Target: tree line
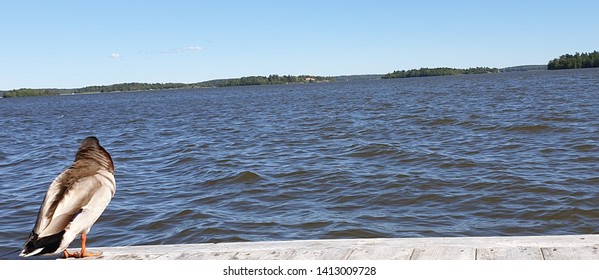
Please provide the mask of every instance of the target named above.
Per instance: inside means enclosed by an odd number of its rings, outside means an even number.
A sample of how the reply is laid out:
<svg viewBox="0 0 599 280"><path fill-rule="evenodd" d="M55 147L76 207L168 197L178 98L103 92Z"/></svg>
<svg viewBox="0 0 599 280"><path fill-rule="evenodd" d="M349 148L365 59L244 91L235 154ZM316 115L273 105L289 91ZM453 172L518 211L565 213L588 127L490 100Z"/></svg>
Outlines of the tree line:
<svg viewBox="0 0 599 280"><path fill-rule="evenodd" d="M562 69L592 68L599 67L599 51L595 51L591 53L580 53L576 52L574 55L568 54L561 55L561 56L550 61L547 66L547 69L551 70Z"/></svg>
<svg viewBox="0 0 599 280"><path fill-rule="evenodd" d="M78 89L74 91L75 93L98 92L132 91L149 90L159 90L172 89L193 88L216 87L238 86L257 85L286 84L293 83L319 82L334 81L334 78L330 77L314 76L302 75L298 76L286 75L281 76L277 75L271 75L269 76L251 76L238 78L214 80L190 84L182 83L126 83L103 86L91 86Z"/></svg>
<svg viewBox="0 0 599 280"><path fill-rule="evenodd" d="M269 76L251 76L238 78L213 80L189 84L185 83L140 83L136 82L97 86L90 86L74 89L31 89L25 88L12 90L4 92L4 97L38 96L77 93L94 93L139 91L195 88L218 87L236 86L259 85L285 84L298 83L327 82L335 81L335 77L329 77L306 75L293 76L291 75L271 75Z"/></svg>
<svg viewBox="0 0 599 280"><path fill-rule="evenodd" d="M64 90L58 89L35 89L24 88L20 89L11 90L4 92L3 98L4 97L13 97L34 96L57 95L64 93Z"/></svg>
<svg viewBox="0 0 599 280"><path fill-rule="evenodd" d="M77 93L103 92L134 91L155 90L173 89L184 88L189 86L183 83L142 83L134 82L132 83L125 83L109 85L101 86L90 86L76 89L72 92Z"/></svg>
<svg viewBox="0 0 599 280"><path fill-rule="evenodd" d="M476 74L497 73L499 72L499 68L480 67L464 69L451 68L445 67L441 67L439 68L425 68L406 70L397 70L393 72L386 74L381 77L382 79L399 78L421 77L436 76L456 75L469 74Z"/></svg>
<svg viewBox="0 0 599 280"><path fill-rule="evenodd" d="M285 84L298 83L323 82L330 82L335 81L335 78L330 77L302 75L298 76L285 75L281 76L277 75L271 75L267 77L263 76L251 76L233 79L219 80L214 86L220 87L231 86L261 85Z"/></svg>

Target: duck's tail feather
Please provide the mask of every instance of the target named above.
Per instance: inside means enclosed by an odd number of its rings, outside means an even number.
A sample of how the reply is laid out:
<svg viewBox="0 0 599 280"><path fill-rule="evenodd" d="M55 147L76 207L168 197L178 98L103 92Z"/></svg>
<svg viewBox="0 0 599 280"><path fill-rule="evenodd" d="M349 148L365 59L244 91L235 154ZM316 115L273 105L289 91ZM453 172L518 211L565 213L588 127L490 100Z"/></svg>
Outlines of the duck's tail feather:
<svg viewBox="0 0 599 280"><path fill-rule="evenodd" d="M43 237L38 239L38 234L32 232L29 237L25 244L23 249L19 256L23 257L27 257L46 254L56 253L62 241L64 235L66 231L64 230L52 235Z"/></svg>

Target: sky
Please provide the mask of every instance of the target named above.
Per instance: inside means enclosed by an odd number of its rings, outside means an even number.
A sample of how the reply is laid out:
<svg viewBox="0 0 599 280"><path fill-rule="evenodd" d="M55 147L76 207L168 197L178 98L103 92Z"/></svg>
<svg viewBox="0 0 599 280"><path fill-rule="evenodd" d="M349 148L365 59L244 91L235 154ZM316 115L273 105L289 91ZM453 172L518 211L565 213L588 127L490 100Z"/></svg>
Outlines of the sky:
<svg viewBox="0 0 599 280"><path fill-rule="evenodd" d="M328 76L366 74L383 74L394 71L425 67L503 67L532 64L543 64L563 54L599 50L599 15L599 0L540 1L528 0L380 1L332 1L260 1L196 1L110 0L66 1L0 0L0 90L23 88L72 88L130 82L178 82L189 83L218 79L257 75L317 75Z"/></svg>

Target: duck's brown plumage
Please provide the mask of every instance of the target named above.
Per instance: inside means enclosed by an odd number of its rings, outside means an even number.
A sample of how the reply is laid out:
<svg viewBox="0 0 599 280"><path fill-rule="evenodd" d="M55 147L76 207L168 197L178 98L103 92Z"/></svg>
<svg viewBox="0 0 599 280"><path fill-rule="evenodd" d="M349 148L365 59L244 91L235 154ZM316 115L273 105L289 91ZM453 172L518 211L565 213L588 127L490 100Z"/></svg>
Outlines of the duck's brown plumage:
<svg viewBox="0 0 599 280"><path fill-rule="evenodd" d="M84 139L76 154L73 164L56 178L49 187L43 202L40 208L34 228L24 246L21 256L27 257L35 255L59 253L66 250L69 244L82 233L82 240L107 206L116 191L116 185L114 177L114 164L110 155L100 144L96 137L89 137ZM86 246L82 243L82 249Z"/></svg>

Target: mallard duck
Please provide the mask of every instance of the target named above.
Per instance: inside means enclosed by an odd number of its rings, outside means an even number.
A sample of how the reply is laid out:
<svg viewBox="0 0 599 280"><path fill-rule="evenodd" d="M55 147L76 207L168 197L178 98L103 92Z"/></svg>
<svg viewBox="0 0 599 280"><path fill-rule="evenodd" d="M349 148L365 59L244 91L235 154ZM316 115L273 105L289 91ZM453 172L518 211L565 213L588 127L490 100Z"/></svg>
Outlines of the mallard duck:
<svg viewBox="0 0 599 280"><path fill-rule="evenodd" d="M35 225L19 256L26 257L40 255L63 253L65 258L72 257L79 258L102 255L86 251L86 236L89 232L91 227L101 215L116 192L116 184L114 174L114 164L110 155L100 144L96 137L89 137L83 140L75 156L73 164L56 177L49 187L39 211ZM66 249L75 238L81 235L81 252L69 253Z"/></svg>

